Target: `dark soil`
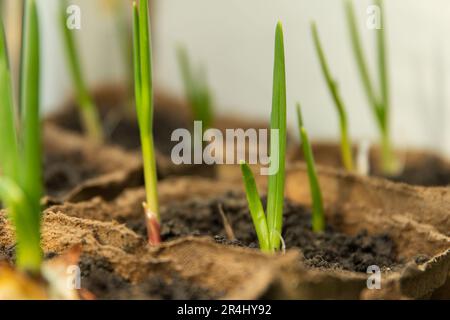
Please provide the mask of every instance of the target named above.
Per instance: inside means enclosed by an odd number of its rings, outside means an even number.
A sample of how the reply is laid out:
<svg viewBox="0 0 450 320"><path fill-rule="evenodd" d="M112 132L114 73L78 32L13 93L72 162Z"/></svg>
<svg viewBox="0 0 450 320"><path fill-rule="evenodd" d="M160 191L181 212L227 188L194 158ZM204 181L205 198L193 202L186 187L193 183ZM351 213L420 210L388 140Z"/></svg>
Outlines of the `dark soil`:
<svg viewBox="0 0 450 320"><path fill-rule="evenodd" d="M71 153L70 155L47 153L44 156L44 181L46 192L46 194L52 197L58 197L67 193L82 182L99 175L98 171L83 160L83 157L81 153Z"/></svg>
<svg viewBox="0 0 450 320"><path fill-rule="evenodd" d="M100 114L105 136L108 142L112 144L117 145L127 150L134 151L140 150L140 135L137 120L133 117L127 116L120 113L115 109L100 105ZM159 152L165 155L170 155L172 148L179 142L171 142L171 133L176 129L186 127L186 121L170 113L165 111L163 106L158 106L154 112L154 119L153 123L154 129L154 138L155 146ZM76 107L73 106L62 116L58 118L57 124L64 128L78 133L82 133L82 127Z"/></svg>
<svg viewBox="0 0 450 320"><path fill-rule="evenodd" d="M108 261L90 256L83 256L80 263L81 275L81 282L82 288L86 289L95 295L96 299L108 300L112 299L117 300L127 300L131 299L142 300L194 300L215 299L220 297L220 294L212 292L208 290L194 285L176 275L172 275L169 281L159 276L154 276L141 281L137 284L133 284L113 272L112 267Z"/></svg>
<svg viewBox="0 0 450 320"><path fill-rule="evenodd" d="M446 186L450 185L450 168L446 167L438 160L434 158L427 158L420 167L407 167L400 175L394 176L383 176L383 177L395 182L400 182L409 184L413 185L424 186Z"/></svg>
<svg viewBox="0 0 450 320"><path fill-rule="evenodd" d="M15 259L16 245L8 246L1 246L0 244L0 262L6 262L11 264L15 264ZM55 253L48 253L44 255L44 259L51 259L57 256Z"/></svg>
<svg viewBox="0 0 450 320"><path fill-rule="evenodd" d="M368 266L373 265L386 268L395 266L397 262L394 242L385 234L370 236L363 230L356 236L345 235L329 225L324 233L315 233L311 231L311 215L310 210L286 200L284 207L284 225L282 234L287 248L300 248L303 253L307 265L317 268L324 268L341 269L360 272L366 272ZM248 209L247 201L243 195L231 192L224 195L210 199L195 199L172 204L162 212L162 226L161 233L164 241L170 240L183 236L193 235L214 237L217 242L229 245L245 246L253 248L258 247L257 239ZM227 237L219 208L223 209L232 228L236 239L230 241ZM145 236L146 232L143 220L125 222L131 229Z"/></svg>
<svg viewBox="0 0 450 320"><path fill-rule="evenodd" d="M15 246L10 246L8 247L0 245L0 262L4 261L12 263L14 261L15 257Z"/></svg>
<svg viewBox="0 0 450 320"><path fill-rule="evenodd" d="M105 259L86 255L82 255L79 265L81 272L81 287L87 290L94 295L96 299L105 300L203 300L218 299L223 294L218 292L213 292L205 288L197 286L175 274L170 275L168 279L155 275L141 281L137 284L133 284L114 272L113 268L109 262ZM0 262L5 262L13 264L15 259L15 247L9 248L0 248ZM44 259L50 259L58 256L50 252Z"/></svg>

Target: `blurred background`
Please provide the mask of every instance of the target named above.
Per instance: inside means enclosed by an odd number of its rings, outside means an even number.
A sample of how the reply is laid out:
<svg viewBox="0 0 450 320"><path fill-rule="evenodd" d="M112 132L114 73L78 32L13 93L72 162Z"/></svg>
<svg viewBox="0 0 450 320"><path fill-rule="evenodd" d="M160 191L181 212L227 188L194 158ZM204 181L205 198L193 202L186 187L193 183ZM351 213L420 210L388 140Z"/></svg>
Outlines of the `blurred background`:
<svg viewBox="0 0 450 320"><path fill-rule="evenodd" d="M307 126L313 139L337 140L339 131L336 112L322 76L313 46L310 30L310 21L316 20L331 70L337 80L349 113L351 137L356 140L377 140L377 130L358 75L349 39L342 0L154 0L152 6L155 86L181 98L184 94L174 48L179 44L185 45L193 61L205 65L218 113L268 120L270 115L273 59L273 41L276 22L280 20L284 23L287 68L288 120L292 128L296 130L295 101L302 102ZM450 156L450 128L445 124L450 122L450 42L448 35L450 28L450 0L387 0L385 4L392 112L392 133L395 144L400 147L415 147L438 151ZM81 7L81 29L77 33L84 72L92 88L103 84L126 81L129 60L120 37L119 16L131 18L131 0L75 0L70 2ZM39 0L43 46L42 103L44 112L55 110L73 93L59 28L57 10L59 0ZM3 11L13 62L17 67L20 24L20 9L18 0L3 0ZM354 0L360 31L373 75L375 71L374 31L366 27L367 9L371 2L364 0Z"/></svg>

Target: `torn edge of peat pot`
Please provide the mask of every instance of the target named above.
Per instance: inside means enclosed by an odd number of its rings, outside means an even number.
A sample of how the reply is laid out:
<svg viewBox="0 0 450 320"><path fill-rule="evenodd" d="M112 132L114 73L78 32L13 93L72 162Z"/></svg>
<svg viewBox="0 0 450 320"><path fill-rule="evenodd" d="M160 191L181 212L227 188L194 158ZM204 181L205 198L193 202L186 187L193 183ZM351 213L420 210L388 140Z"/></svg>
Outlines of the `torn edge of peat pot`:
<svg viewBox="0 0 450 320"><path fill-rule="evenodd" d="M51 124L44 125L44 148L47 152L51 152L69 157L74 154L82 155L82 161L87 163L100 173L96 176L83 181L66 193L55 197L49 197L49 202L62 202L66 201L75 202L86 200L98 196L107 199L111 199L121 193L125 188L139 185L141 180L142 165L139 158L125 152L119 148L111 146L99 146L88 142L80 136L61 129Z"/></svg>
<svg viewBox="0 0 450 320"><path fill-rule="evenodd" d="M45 253L62 254L80 243L84 254L88 254L105 259L113 266L114 272L133 283L137 283L153 275L163 276L169 279L175 274L195 285L201 286L220 294L222 299L290 298L279 280L278 276L282 269L293 266L295 261L299 261L298 252L292 251L285 255L277 255L277 259L254 250L218 245L208 238L200 238L188 237L165 243L158 247L148 247L145 240L124 226L114 222L104 222L71 217L59 212L48 210L44 215L43 224L42 245ZM10 248L14 246L14 233L5 216L3 210L0 214L0 248Z"/></svg>
<svg viewBox="0 0 450 320"><path fill-rule="evenodd" d="M407 264L399 270L384 271L382 275L382 290L367 290L367 280L369 275L347 271L333 270L303 270L299 275L287 274L285 284L297 299L372 299L379 298L394 299L405 298L405 299L430 297L433 292L444 285L450 269L450 239L448 235L450 228L450 191L444 188L435 188L413 187L408 185L390 182L383 179L354 175L341 170L318 166L318 173L328 220L346 233L353 234L365 229L371 234L386 233L392 237L398 247L399 255L406 260ZM307 206L311 206L308 175L304 164L294 164L289 166L286 177L286 197L292 201ZM413 261L418 254L426 254L429 258L425 263L417 264ZM267 178L257 176L257 182L261 189L267 189Z"/></svg>
<svg viewBox="0 0 450 320"><path fill-rule="evenodd" d="M448 194L440 188L421 188L392 183L379 179L361 177L326 168L319 168L319 177L329 220L345 232L352 233L365 229L370 233L387 232L396 243L400 255L410 262L404 268L383 273L382 290L368 292L366 288L367 274L333 270L319 270L303 268L298 262L298 257L282 260L278 254L276 258L248 249L221 246L208 240L194 238L178 240L149 251L143 239L124 226L114 222L104 222L70 217L60 212L55 213L49 208L44 217L44 227L43 244L46 251L63 251L76 244L82 243L85 251L109 258L117 272L131 281L138 281L151 272L184 271L192 281L208 283L214 291L225 283L230 284L223 298L233 297L258 298L263 289L268 288L263 297L304 299L317 298L344 298L348 299L367 298L420 298L427 297L444 284L450 268L449 237L439 232L449 220L441 218L448 207ZM304 166L299 165L288 169L286 184L286 195L293 201L306 205L310 205L307 174ZM204 178L199 188L194 188L194 178L182 178L178 184L177 191L204 194L224 191L217 187L222 183ZM14 244L5 221L0 220L0 240L3 247ZM249 274L243 274L241 270L259 270L256 275L261 286L253 290L255 278L248 282ZM170 184L165 184L169 194L161 197L167 202L178 199L179 193L170 190ZM415 264L413 257L418 254L425 254L430 257L425 263ZM233 267L221 264L221 254L229 255ZM263 266L270 269L266 275L279 274L276 278L264 276ZM255 254L262 257L255 266ZM133 197L133 191L126 191L127 197ZM234 185L230 183L223 186L224 190ZM142 190L134 190L138 197ZM210 252L203 257L203 250ZM119 197L115 202L125 201ZM191 256L195 256L197 261L192 261ZM231 276L236 282L227 280ZM216 278L221 281L214 285Z"/></svg>
<svg viewBox="0 0 450 320"><path fill-rule="evenodd" d="M379 179L356 176L337 170L319 167L319 178L322 188L328 220L347 233L354 234L364 229L371 233L388 233L395 242L400 255L408 264L403 268L384 272L382 286L385 290L365 292L368 275L346 271L309 269L301 267L298 261L284 267L285 272L280 273L284 297L303 299L341 298L352 299L375 297L394 298L419 298L426 297L444 284L449 268L450 255L449 251L450 241L448 237L440 232L439 228L445 228L448 223L446 208L450 205L441 188L436 189L412 187ZM160 182L161 202L163 206L173 201L182 201L191 196L205 196L224 193L229 190L242 190L242 186L229 182L220 182L213 180L184 177ZM142 189L130 189L112 202L108 203L100 199L78 204L68 204L53 208L71 215L79 215L82 210L84 217L109 220L118 218L114 216L94 217L95 211L116 212L125 219L139 212L144 193ZM309 207L310 202L307 173L304 166L300 165L288 169L286 184L286 194L289 199ZM413 259L420 253L430 257L425 263L416 264ZM260 184L261 189L265 188L266 179L261 179Z"/></svg>
<svg viewBox="0 0 450 320"><path fill-rule="evenodd" d="M424 188L389 182L382 179L363 177L346 173L342 171L319 167L318 171L328 219L347 233L354 234L365 229L371 234L386 233L392 237L398 247L399 254L407 264L398 270L390 270L383 273L383 290L367 291L368 275L347 271L302 269L296 261L282 276L286 296L303 299L340 298L352 299L363 298L425 298L445 283L446 275L450 269L450 238L442 232L448 229L450 223L447 209L450 209L450 194L445 188ZM160 193L163 205L176 201L181 201L193 196L201 197L221 194L230 190L243 191L242 184L236 184L230 181L220 182L209 179L195 179L184 177L160 182ZM288 169L286 183L286 194L288 199L310 207L309 185L305 166L298 165ZM120 207L122 212L133 203L139 203L139 199L143 197L143 190L128 190L114 201L114 207ZM424 254L429 257L425 263L417 264L413 262L418 254ZM262 190L266 188L266 179L260 177L258 182Z"/></svg>
<svg viewBox="0 0 450 320"><path fill-rule="evenodd" d="M387 233L396 243L398 255L408 263L404 268L384 274L385 278L386 290L372 290L369 294L367 288L360 293L362 298L388 297L422 298L430 296L434 291L445 284L450 268L450 239L448 235L450 228L450 191L444 188L432 188L416 187L387 181L382 179L365 177L347 173L343 171L318 166L318 174L328 221L333 221L335 226L347 233L353 234L365 229L371 234L380 233ZM293 201L305 205L311 206L306 167L302 164L295 164L288 169L286 179L286 197ZM328 275L327 281L334 283L343 276L339 273L331 271ZM429 257L425 263L419 264L413 263L417 255L425 255ZM359 274L351 277L356 281L362 281ZM361 284L364 289L367 275Z"/></svg>
<svg viewBox="0 0 450 320"><path fill-rule="evenodd" d="M127 189L114 199L110 201L106 201L100 197L96 197L89 200L75 203L66 202L62 204L57 204L50 207L46 211L61 212L69 216L85 219L102 221L106 222L111 221L117 221L121 222L133 219L143 218L142 204L146 197L144 187L137 187ZM190 199L192 197L204 197L223 194L231 190L237 190L243 192L242 186L238 186L228 182L218 183L214 180L200 177L177 177L179 178L172 177L158 182L158 190L161 209L164 212L164 207L169 205L175 201L180 202Z"/></svg>
<svg viewBox="0 0 450 320"><path fill-rule="evenodd" d="M293 298L292 293L286 290L279 277L280 273L289 272L294 268L298 271L299 252L295 250L289 251L285 254L268 255L252 249L220 245L214 242L209 238L188 237L165 243L153 249L153 256L165 258L172 261L183 275L199 284L205 285L209 288L226 292L222 299L241 299L248 300L265 298L266 299L286 299Z"/></svg>

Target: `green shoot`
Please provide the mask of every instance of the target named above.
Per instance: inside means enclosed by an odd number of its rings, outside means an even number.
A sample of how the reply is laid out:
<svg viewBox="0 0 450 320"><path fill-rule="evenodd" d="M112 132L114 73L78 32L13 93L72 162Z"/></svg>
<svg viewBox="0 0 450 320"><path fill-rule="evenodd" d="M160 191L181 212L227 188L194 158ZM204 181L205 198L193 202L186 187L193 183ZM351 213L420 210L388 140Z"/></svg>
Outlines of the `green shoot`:
<svg viewBox="0 0 450 320"><path fill-rule="evenodd" d="M192 109L194 121L201 121L204 129L210 128L214 119L213 112L212 101L210 89L206 80L205 68L201 67L194 72L190 62L189 57L185 48L181 46L177 50L177 56L182 77L186 96Z"/></svg>
<svg viewBox="0 0 450 320"><path fill-rule="evenodd" d="M98 109L89 92L82 72L74 37L73 32L67 25L67 15L65 9L67 6L67 1L63 0L60 9L60 16L61 28L65 47L68 61L70 68L72 79L76 89L76 93L77 97L82 124L87 135L90 140L96 143L102 143L104 138L100 118L98 113Z"/></svg>
<svg viewBox="0 0 450 320"><path fill-rule="evenodd" d="M276 29L273 80L272 113L271 114L271 130L278 130L278 139L274 140L272 134L270 139L271 151L271 158L275 154L277 158L276 160L279 165L277 173L269 176L268 188L267 211L267 218L270 234L271 244L274 249L278 249L280 245L282 226L284 196L285 176L285 162L287 133L286 126L286 79L285 64L284 41L283 30L281 22L279 22Z"/></svg>
<svg viewBox="0 0 450 320"><path fill-rule="evenodd" d="M158 198L157 185L157 175L152 128L153 126L153 102L152 65L150 29L148 5L148 0L139 0L139 8L135 1L133 1L133 47L136 106L139 126L140 130L141 145L144 165L144 174L146 194L146 202L144 205L149 244L155 245L160 243L160 222Z"/></svg>
<svg viewBox="0 0 450 320"><path fill-rule="evenodd" d="M22 50L20 96L21 122L19 127L17 123L16 109L14 107L12 85L6 42L2 20L0 24L0 100L2 106L0 110L0 116L2 120L0 126L0 164L2 175L0 179L0 197L8 207L11 219L15 227L17 245L16 260L17 267L21 270L35 274L39 273L42 260L42 251L40 247L40 235L41 213L40 199L42 194L41 146L40 135L39 100L40 49L39 44L39 28L37 8L34 0L26 0L24 15L24 24L22 38Z"/></svg>
<svg viewBox="0 0 450 320"><path fill-rule="evenodd" d="M324 52L322 48L317 28L315 23L312 23L311 28L313 38L316 50L324 77L333 100L339 117L341 140L341 156L344 167L349 171L353 171L354 167L352 151L348 131L347 113L343 102L340 96L337 84L331 75Z"/></svg>
<svg viewBox="0 0 450 320"><path fill-rule="evenodd" d="M0 119L0 133L1 131L0 148L1 172L5 176L10 176L14 179L16 179L18 174L18 158L15 156L18 155L18 145L16 129L17 116L16 115L13 102L13 93L11 76L5 35L3 27L3 22L0 17L0 70L0 100L1 104L0 111L1 112Z"/></svg>
<svg viewBox="0 0 450 320"><path fill-rule="evenodd" d="M278 165L278 171L269 176L267 206L267 215L265 215L257 192L256 187L252 173L246 164L241 162L241 167L246 189L248 203L257 234L260 246L263 251L268 251L272 252L279 249L280 245L283 219L284 190L285 182L286 126L286 86L283 29L280 21L276 26L273 83L273 91L271 121L271 134L270 138L271 154L271 161L275 161ZM275 132L279 134L272 134Z"/></svg>
<svg viewBox="0 0 450 320"><path fill-rule="evenodd" d="M366 60L364 56L360 36L358 30L354 8L351 0L346 0L345 8L351 41L354 54L364 89L381 134L382 162L382 169L387 174L395 174L398 169L398 164L392 149L390 138L389 123L390 110L389 91L385 38L384 33L384 25L383 4L382 0L375 0L376 5L381 9L382 27L377 31L377 45L378 67L379 90L380 94L377 93L370 76Z"/></svg>
<svg viewBox="0 0 450 320"><path fill-rule="evenodd" d="M244 181L245 188L250 211L257 235L261 250L267 252L273 251L273 249L270 244L270 239L266 216L259 195L255 181L254 177L249 167L246 163L242 161L241 164L241 168Z"/></svg>
<svg viewBox="0 0 450 320"><path fill-rule="evenodd" d="M314 232L320 232L324 231L325 227L325 220L323 206L322 196L320 186L318 181L312 149L309 141L307 132L305 128L304 128L300 104L297 104L297 112L300 135L304 156L307 165L307 169L310 186L310 189L312 201L312 228Z"/></svg>

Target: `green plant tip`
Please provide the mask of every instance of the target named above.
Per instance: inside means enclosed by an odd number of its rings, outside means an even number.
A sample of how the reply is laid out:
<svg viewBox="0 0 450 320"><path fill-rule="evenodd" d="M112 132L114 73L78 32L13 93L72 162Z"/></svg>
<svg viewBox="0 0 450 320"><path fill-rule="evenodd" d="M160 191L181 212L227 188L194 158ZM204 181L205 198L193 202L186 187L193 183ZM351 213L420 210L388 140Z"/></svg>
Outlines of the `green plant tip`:
<svg viewBox="0 0 450 320"><path fill-rule="evenodd" d="M306 129L304 128L303 121L300 104L297 104L297 115L299 127L301 143L307 168L308 177L310 186L310 190L312 202L312 228L314 232L321 232L325 230L325 219L323 205L322 195L316 171L312 148L310 143Z"/></svg>
<svg viewBox="0 0 450 320"><path fill-rule="evenodd" d="M286 128L286 88L285 69L284 44L282 26L279 22L276 27L275 38L272 103L271 122L271 132L276 132L279 134L271 134L270 141L270 148L271 160L278 162L278 171L269 175L266 215L264 212L253 175L247 164L243 161L240 162L245 187L250 210L260 246L262 251L271 252L278 250L280 246L283 218L283 213L285 178Z"/></svg>
<svg viewBox="0 0 450 320"><path fill-rule="evenodd" d="M71 74L76 90L76 94L78 102L81 121L88 138L93 142L98 143L102 143L104 139L102 126L97 107L89 92L83 75L81 66L73 33L67 25L67 18L66 9L69 3L65 0L62 0L60 6L60 20L63 40Z"/></svg>
<svg viewBox="0 0 450 320"><path fill-rule="evenodd" d="M380 139L382 162L382 168L385 174L392 175L398 173L399 165L391 145L389 128L390 120L389 86L387 66L387 58L384 32L385 28L383 8L383 1L376 0L376 4L381 10L382 27L376 31L377 35L376 45L378 65L377 67L379 87L377 92L372 80L363 51L357 24L353 2L350 0L345 0L345 10L352 47L359 73L361 81L374 117L380 132Z"/></svg>
<svg viewBox="0 0 450 320"><path fill-rule="evenodd" d="M285 177L286 137L287 139L286 120L286 81L285 60L284 41L283 28L281 22L277 23L275 34L274 67L273 72L273 89L272 93L271 130L278 130L277 138L271 135L270 139L271 155L272 161L274 157L279 165L276 173L269 176L267 206L267 221L270 234L270 242L273 249L278 250L281 244L281 240L280 236L282 232Z"/></svg>
<svg viewBox="0 0 450 320"><path fill-rule="evenodd" d="M2 174L0 178L0 197L7 206L9 215L14 225L17 245L16 250L16 264L19 269L37 275L39 274L43 256L40 244L41 210L40 201L43 192L42 179L42 167L41 136L39 110L40 74L40 52L39 19L35 0L26 0L24 9L19 93L20 97L20 115L18 116L13 101L12 79L10 73L5 34L3 28L3 23L0 18L0 117L1 121L0 126L0 170Z"/></svg>
<svg viewBox="0 0 450 320"><path fill-rule="evenodd" d="M157 177L155 153L152 130L153 126L153 96L152 65L150 27L148 4L148 0L141 0L138 7L136 2L132 2L133 12L133 48L134 66L135 96L138 121L140 132L141 147L143 160L146 197L146 202L144 205L149 242L153 245L160 243L160 237L159 233L160 225L159 207L157 185Z"/></svg>
<svg viewBox="0 0 450 320"><path fill-rule="evenodd" d="M193 70L186 48L180 45L177 49L177 56L186 96L192 109L194 121L201 121L203 125L203 128L207 129L212 126L214 118L214 113L212 103L212 94L206 79L205 69L201 66L195 70Z"/></svg>
<svg viewBox="0 0 450 320"><path fill-rule="evenodd" d="M354 167L352 149L348 132L348 124L346 108L339 93L338 87L330 72L328 65L321 43L318 31L315 23L311 23L311 30L316 51L324 78L334 103L339 119L341 143L341 156L344 167L349 171L353 171Z"/></svg>

